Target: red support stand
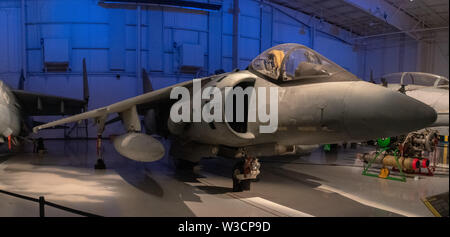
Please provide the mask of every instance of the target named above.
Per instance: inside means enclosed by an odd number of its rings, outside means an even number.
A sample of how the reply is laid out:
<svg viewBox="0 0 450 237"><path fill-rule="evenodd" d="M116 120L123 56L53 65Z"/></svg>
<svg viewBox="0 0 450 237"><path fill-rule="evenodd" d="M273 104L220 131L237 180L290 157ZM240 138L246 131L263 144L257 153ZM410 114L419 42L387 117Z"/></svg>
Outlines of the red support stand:
<svg viewBox="0 0 450 237"><path fill-rule="evenodd" d="M11 152L12 148L12 140L11 136L12 135L8 136L8 148Z"/></svg>
<svg viewBox="0 0 450 237"><path fill-rule="evenodd" d="M423 168L418 168L417 170L411 171L405 170L407 171L402 171L408 174L415 174L429 176L434 176L434 174L431 168L430 170L430 167L427 167L428 172L426 173L422 172L421 169ZM400 171L397 168L393 167L392 166L392 171Z"/></svg>

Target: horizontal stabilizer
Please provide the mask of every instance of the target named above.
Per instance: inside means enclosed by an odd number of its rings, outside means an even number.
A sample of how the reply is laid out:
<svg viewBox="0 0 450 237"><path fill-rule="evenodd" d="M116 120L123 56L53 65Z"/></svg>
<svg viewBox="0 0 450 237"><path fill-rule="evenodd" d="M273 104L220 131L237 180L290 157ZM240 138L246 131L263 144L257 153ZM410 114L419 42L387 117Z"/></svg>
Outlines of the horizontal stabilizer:
<svg viewBox="0 0 450 237"><path fill-rule="evenodd" d="M22 108L28 116L40 116L63 115L71 115L81 113L84 109L87 101L76 99L63 97L43 94L35 92L31 92L22 90L11 90L15 96L19 101Z"/></svg>

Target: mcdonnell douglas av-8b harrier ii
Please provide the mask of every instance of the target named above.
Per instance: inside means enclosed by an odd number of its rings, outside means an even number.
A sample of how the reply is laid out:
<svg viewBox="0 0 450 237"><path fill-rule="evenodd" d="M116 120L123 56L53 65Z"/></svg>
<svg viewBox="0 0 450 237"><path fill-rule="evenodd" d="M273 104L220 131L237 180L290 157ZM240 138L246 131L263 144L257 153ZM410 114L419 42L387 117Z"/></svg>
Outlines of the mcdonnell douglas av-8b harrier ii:
<svg viewBox="0 0 450 237"><path fill-rule="evenodd" d="M0 144L7 142L10 150L13 145L17 145L31 132L32 127L42 123L35 121L30 117L35 116L68 115L77 114L87 110L89 96L86 66L85 60L83 58L83 81L84 99L75 99L37 93L23 90L24 78L22 74L17 91L11 88L0 80Z"/></svg>
<svg viewBox="0 0 450 237"><path fill-rule="evenodd" d="M150 92L97 109L35 127L33 131L87 119L93 119L97 125L99 140L104 130L109 114L118 114L127 133L113 139L114 147L120 154L133 160L150 162L161 159L165 153L163 145L156 139L141 132L141 123L139 115L144 115L145 124L154 124L146 128L147 132L165 137L172 141L170 153L174 158L197 162L203 157L225 156L239 159L232 172L234 191L248 190L251 181L259 174L258 156L280 155L290 151L297 145L309 145L331 143L342 141L362 141L408 133L428 126L434 122L437 116L434 109L423 103L398 92L363 81L318 53L304 46L297 44L282 44L267 50L255 58L246 70L237 71L184 82L165 88Z"/></svg>
<svg viewBox="0 0 450 237"><path fill-rule="evenodd" d="M438 115L436 120L430 127L438 131L440 136L449 136L449 82L448 78L434 74L418 72L400 72L398 73L393 73L382 76L382 80L385 86L391 89L400 91L411 97L423 102L435 109Z"/></svg>

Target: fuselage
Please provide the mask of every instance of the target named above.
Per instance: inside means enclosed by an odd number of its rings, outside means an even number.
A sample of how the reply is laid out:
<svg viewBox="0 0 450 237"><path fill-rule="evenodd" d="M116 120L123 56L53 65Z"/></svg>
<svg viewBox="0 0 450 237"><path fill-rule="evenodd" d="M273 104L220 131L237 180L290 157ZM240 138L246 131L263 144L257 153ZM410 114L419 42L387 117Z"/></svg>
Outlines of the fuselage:
<svg viewBox="0 0 450 237"><path fill-rule="evenodd" d="M226 77L211 81L203 87L213 86L217 87L225 93L222 88L239 86L243 83L254 85L255 91L250 97L257 95L259 87L278 87L278 121L277 130L273 133L261 133L260 129L261 121L246 122L245 129L235 129L232 123L223 122L211 124L203 121L199 123L191 123L184 135L190 140L205 144L212 144L239 147L251 146L260 144L305 145L333 143L341 141L362 141L382 137L393 136L422 128L433 122L436 117L434 110L421 102L399 93L361 80L290 84L286 85L273 83L260 77L249 71L242 71L235 73L230 73ZM264 105L269 109L269 97Z"/></svg>
<svg viewBox="0 0 450 237"><path fill-rule="evenodd" d="M398 92L360 80L354 75L311 49L298 44L281 44L268 49L253 59L247 70L229 72L175 85L131 98L97 109L35 127L34 131L81 120L94 118L98 127L98 133L102 134L108 114L118 113L127 132L114 143L117 151L126 157L140 161L161 159L160 155L147 156L150 144L161 143L150 136L136 133L141 131L141 122L138 111L146 112L144 125L157 128L148 130L172 140L171 154L192 160L221 153L221 149L226 152L254 149L254 156L280 154L295 145L310 145L348 141L361 141L404 134L426 127L435 122L437 114L433 108L417 100ZM159 144L158 154L164 154L163 146ZM213 119L204 119L204 110L208 116L212 114ZM231 115L227 112L231 106Z"/></svg>
<svg viewBox="0 0 450 237"><path fill-rule="evenodd" d="M19 136L21 129L21 119L20 106L17 101L15 97L11 92L11 91L7 85L0 80L0 142L9 136Z"/></svg>

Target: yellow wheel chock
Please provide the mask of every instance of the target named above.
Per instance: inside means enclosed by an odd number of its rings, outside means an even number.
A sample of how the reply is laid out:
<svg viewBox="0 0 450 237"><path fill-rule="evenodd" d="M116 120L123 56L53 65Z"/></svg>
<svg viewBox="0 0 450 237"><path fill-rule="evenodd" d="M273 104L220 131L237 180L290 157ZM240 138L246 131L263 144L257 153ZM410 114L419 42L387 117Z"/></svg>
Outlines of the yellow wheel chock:
<svg viewBox="0 0 450 237"><path fill-rule="evenodd" d="M390 172L389 169L384 167L384 169L383 167L380 171L380 174L377 176L380 178L386 178L388 177Z"/></svg>

